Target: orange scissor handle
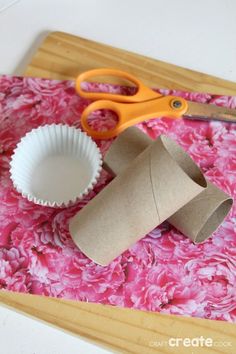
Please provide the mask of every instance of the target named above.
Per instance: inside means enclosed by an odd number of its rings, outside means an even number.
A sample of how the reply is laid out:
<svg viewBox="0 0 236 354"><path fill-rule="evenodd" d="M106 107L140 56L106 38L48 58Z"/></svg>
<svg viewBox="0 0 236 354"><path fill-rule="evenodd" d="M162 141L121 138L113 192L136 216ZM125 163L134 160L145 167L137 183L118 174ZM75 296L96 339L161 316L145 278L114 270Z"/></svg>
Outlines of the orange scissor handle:
<svg viewBox="0 0 236 354"><path fill-rule="evenodd" d="M187 111L188 105L186 100L182 98L173 96L162 96L159 98L148 101L130 104L123 103L119 103L112 101L106 100L102 100L96 101L89 105L83 112L81 118L81 123L84 130L92 137L96 139L109 139L115 137L127 128L134 125L151 118L165 116L172 118L179 118ZM98 131L91 128L88 122L89 113L90 114L94 111L102 109L106 109L114 111L118 117L118 121L117 125L113 128L107 131Z"/></svg>
<svg viewBox="0 0 236 354"><path fill-rule="evenodd" d="M88 99L97 100L104 99L111 100L117 102L138 102L150 100L162 96L160 94L147 87L140 81L129 73L114 69L102 68L98 69L90 70L79 75L76 80L75 85L76 91L80 96ZM127 96L129 95L124 95L116 94L101 92L92 92L84 91L81 87L81 83L87 81L92 78L98 77L99 76L108 76L116 78L122 78L127 80L130 82L134 83L135 87L137 88L137 92L133 95Z"/></svg>

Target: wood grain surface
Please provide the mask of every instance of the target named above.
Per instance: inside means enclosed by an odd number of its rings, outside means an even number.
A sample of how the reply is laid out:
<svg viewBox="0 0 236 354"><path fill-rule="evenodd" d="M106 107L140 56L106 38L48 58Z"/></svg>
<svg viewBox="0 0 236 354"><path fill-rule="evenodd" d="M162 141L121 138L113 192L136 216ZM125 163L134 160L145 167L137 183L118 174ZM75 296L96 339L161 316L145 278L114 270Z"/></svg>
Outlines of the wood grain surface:
<svg viewBox="0 0 236 354"><path fill-rule="evenodd" d="M21 294L1 291L0 296L0 303L28 315L46 322L71 333L82 337L120 353L150 354L159 353L223 353L232 354L236 352L236 326L225 322L158 314L94 304ZM126 70L134 74L151 86L173 88L215 93L236 94L236 84L149 58L84 39L69 34L58 32L53 32L46 37L32 59L24 74L28 76L58 79L73 79L81 72L92 68L109 66ZM171 347L166 342L172 337L192 338L201 336L210 337L215 342L215 346L209 347Z"/></svg>
<svg viewBox="0 0 236 354"><path fill-rule="evenodd" d="M202 319L194 319L190 317L171 316L126 309L109 306L105 306L80 302L61 300L33 295L18 294L2 291L0 294L0 302L19 311L61 328L66 331L86 338L91 341L97 341L103 346L121 353L143 354L166 353L178 353L182 354L189 353L193 354L204 353L224 353L231 354L235 353L236 344L235 325L218 321L213 321ZM217 347L203 347L191 348L181 345L178 347L170 347L167 342L171 338L194 338L201 336L212 339Z"/></svg>
<svg viewBox="0 0 236 354"><path fill-rule="evenodd" d="M236 83L234 83L173 65L109 46L61 32L54 32L47 36L38 50L33 57L24 74L28 76L43 77L55 79L73 79L81 72L94 68L105 67L111 67L126 70L142 79L147 85L152 86L168 88L177 88L192 91L215 93L236 94Z"/></svg>

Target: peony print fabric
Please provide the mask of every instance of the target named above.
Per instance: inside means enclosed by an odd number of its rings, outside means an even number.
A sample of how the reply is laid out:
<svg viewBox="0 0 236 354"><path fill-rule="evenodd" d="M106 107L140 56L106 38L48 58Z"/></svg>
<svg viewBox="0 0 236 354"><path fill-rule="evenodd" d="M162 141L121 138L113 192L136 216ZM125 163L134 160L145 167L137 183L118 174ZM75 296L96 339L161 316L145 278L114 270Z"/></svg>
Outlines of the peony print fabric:
<svg viewBox="0 0 236 354"><path fill-rule="evenodd" d="M9 162L13 151L20 138L33 128L50 123L64 123L80 128L80 115L89 102L76 95L73 82L3 76L0 79L0 289L62 298L100 303L151 311L236 322L236 206L235 204L227 218L210 239L201 244L196 245L166 222L159 226L106 267L97 265L83 255L73 242L68 231L68 220L77 212L112 179L104 170L98 184L89 195L75 206L65 209L55 209L34 205L23 198L14 190L9 175ZM201 168L208 179L236 199L236 125L229 123L163 119L152 119L138 126L153 139L164 133L179 143L191 156ZM236 108L236 97L163 90L159 90L164 94L172 93L194 101ZM98 128L102 123L108 127L113 124L113 118L108 111L95 114L94 123ZM126 92L124 87L93 84L87 84L87 88L100 89L111 92ZM109 148L111 141L98 141L103 154Z"/></svg>

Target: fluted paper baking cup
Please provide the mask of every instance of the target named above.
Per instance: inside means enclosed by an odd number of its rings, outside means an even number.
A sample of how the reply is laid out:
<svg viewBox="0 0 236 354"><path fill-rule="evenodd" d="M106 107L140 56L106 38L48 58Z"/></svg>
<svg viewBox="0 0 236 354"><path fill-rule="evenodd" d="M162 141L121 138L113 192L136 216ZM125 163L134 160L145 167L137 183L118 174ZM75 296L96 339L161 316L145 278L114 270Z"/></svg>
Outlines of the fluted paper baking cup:
<svg viewBox="0 0 236 354"><path fill-rule="evenodd" d="M64 207L72 205L85 196L95 185L99 177L102 167L102 159L100 151L92 139L79 129L60 124L44 125L26 134L21 140L14 151L10 165L11 178L15 187L24 197L33 202L44 206L57 207Z"/></svg>

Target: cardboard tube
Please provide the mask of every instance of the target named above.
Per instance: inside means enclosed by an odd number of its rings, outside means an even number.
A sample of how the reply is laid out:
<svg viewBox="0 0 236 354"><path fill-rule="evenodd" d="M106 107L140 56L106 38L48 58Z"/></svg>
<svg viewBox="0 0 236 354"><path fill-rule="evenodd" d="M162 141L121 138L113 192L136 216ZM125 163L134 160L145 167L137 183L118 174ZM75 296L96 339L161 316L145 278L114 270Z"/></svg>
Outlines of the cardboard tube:
<svg viewBox="0 0 236 354"><path fill-rule="evenodd" d="M232 198L207 180L207 188L168 219L168 221L185 235L190 238L193 242L198 243L205 241L218 227L222 222L230 210L233 203ZM104 165L106 169L110 171L113 175L117 175L126 169L130 162L134 159L146 148L154 141L137 128L133 127L128 129L119 136L111 146L104 158Z"/></svg>
<svg viewBox="0 0 236 354"><path fill-rule="evenodd" d="M160 136L155 142L148 147L132 161L126 169L122 172L77 214L72 219L69 224L70 232L76 244L84 254L99 264L106 265L137 241L181 208L206 188L206 181L200 170L190 157L176 143L166 136Z"/></svg>

